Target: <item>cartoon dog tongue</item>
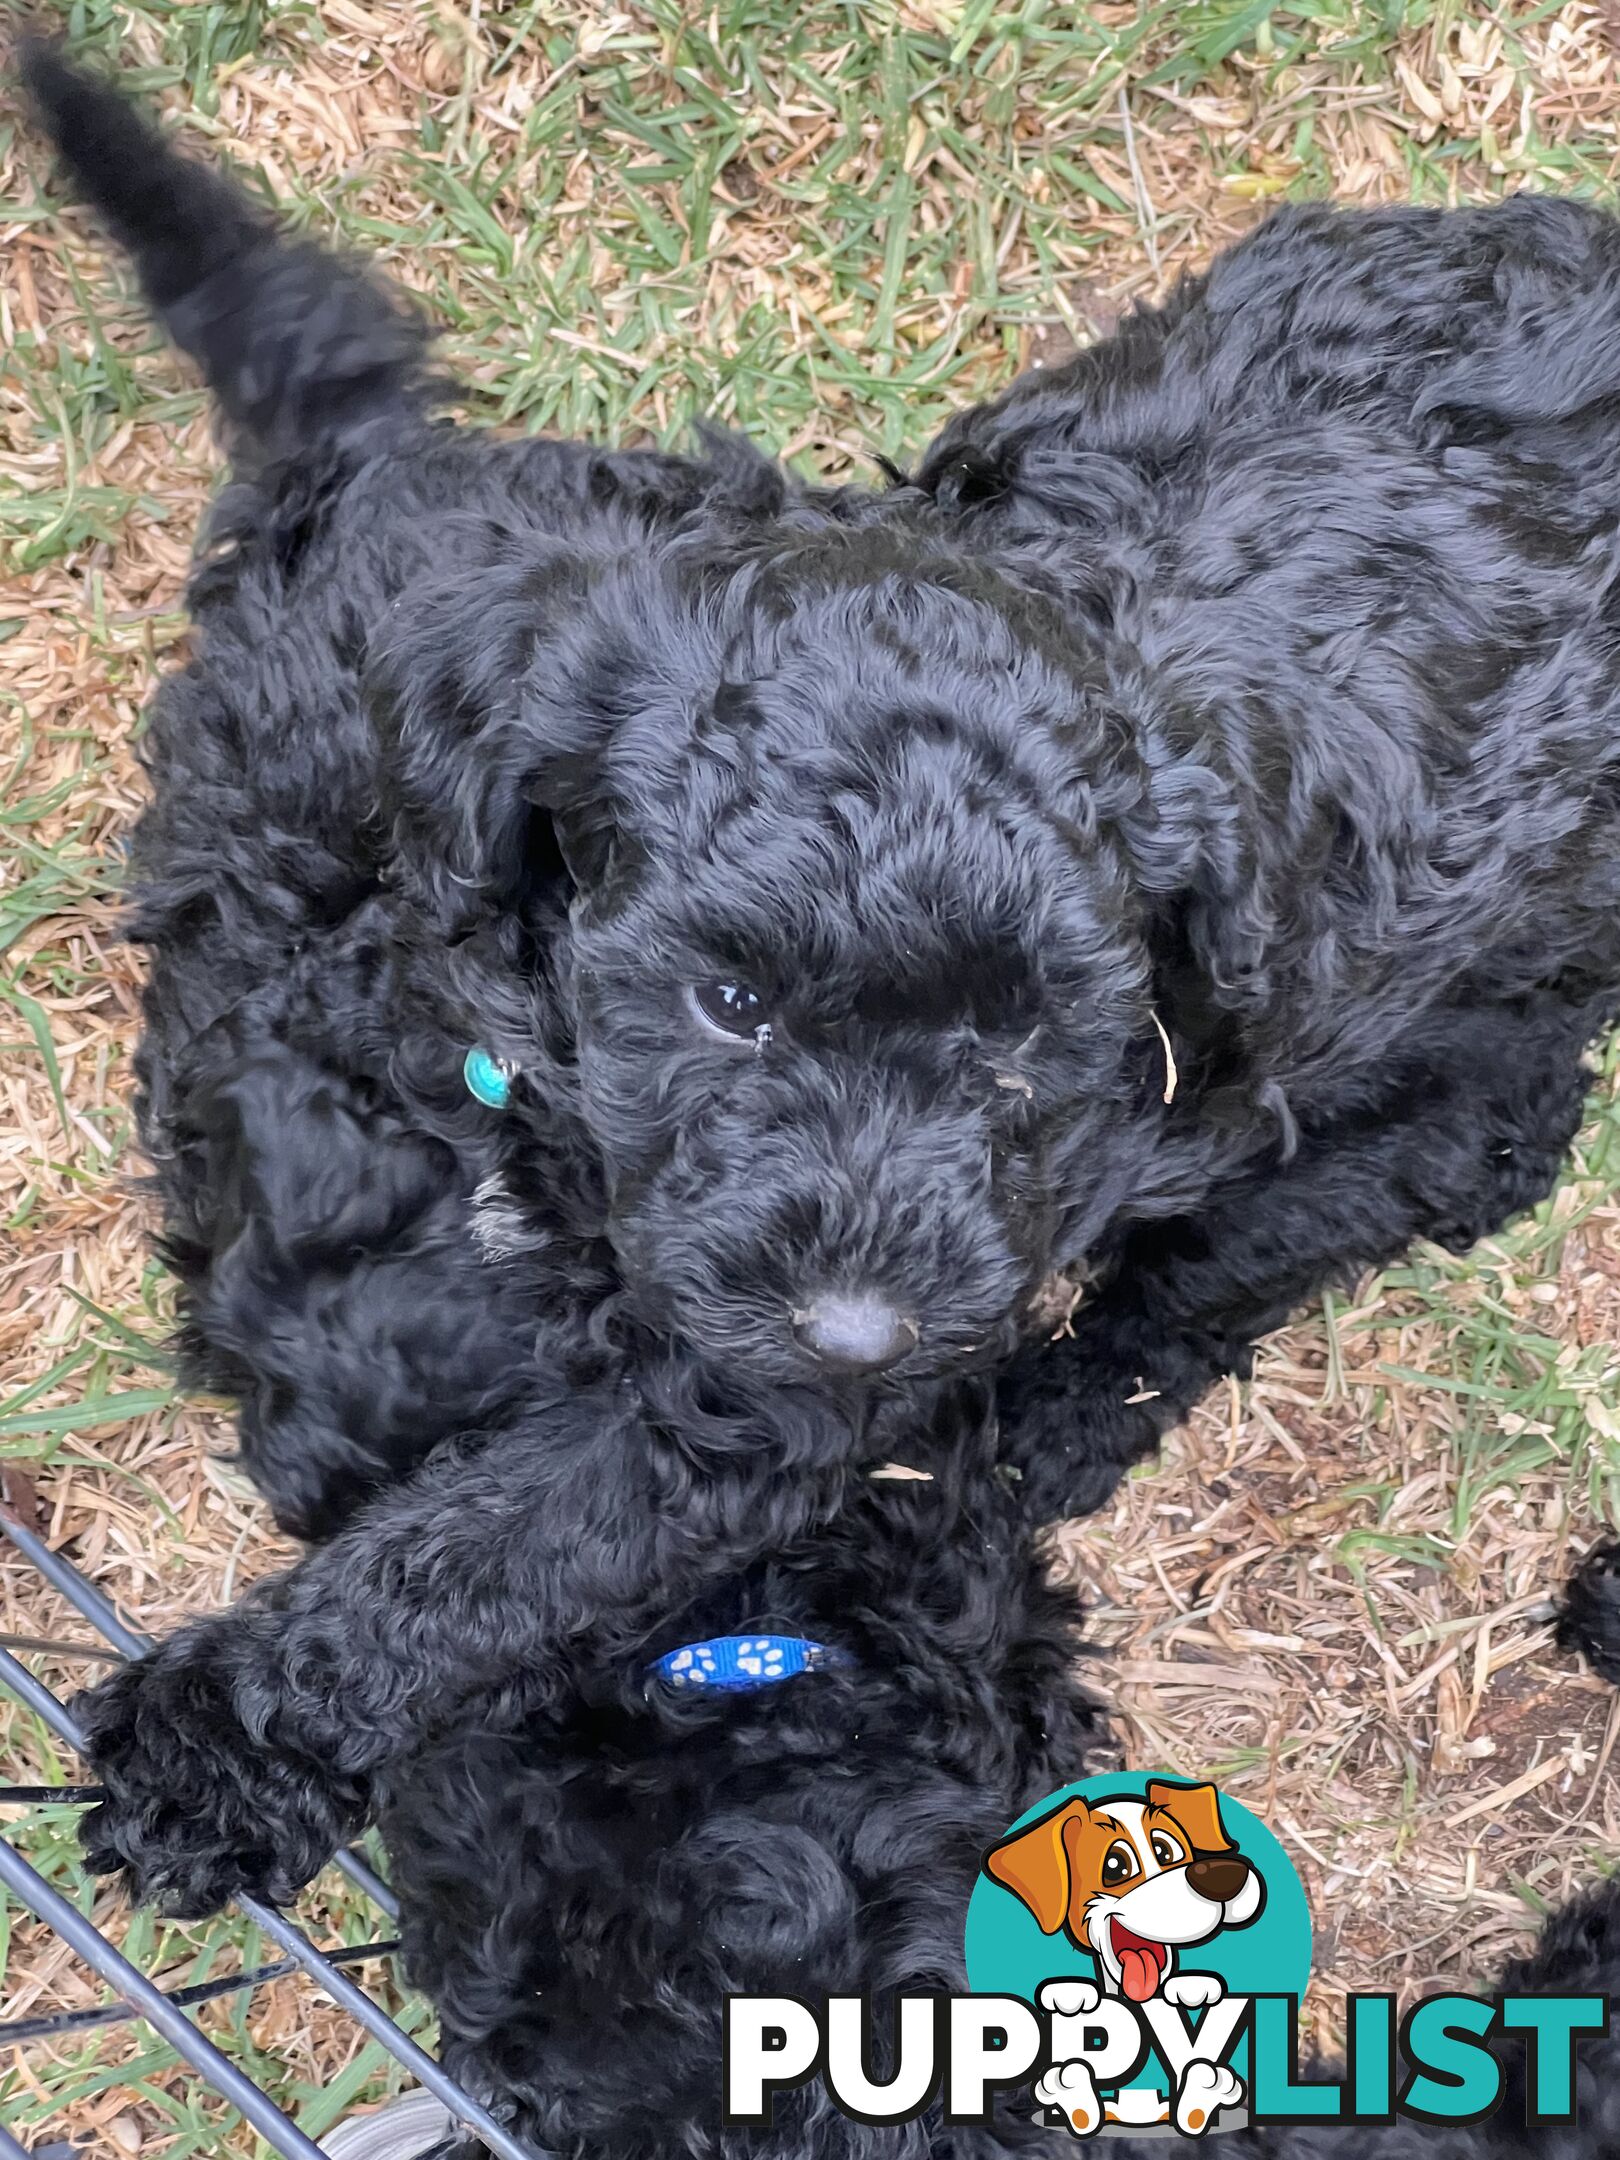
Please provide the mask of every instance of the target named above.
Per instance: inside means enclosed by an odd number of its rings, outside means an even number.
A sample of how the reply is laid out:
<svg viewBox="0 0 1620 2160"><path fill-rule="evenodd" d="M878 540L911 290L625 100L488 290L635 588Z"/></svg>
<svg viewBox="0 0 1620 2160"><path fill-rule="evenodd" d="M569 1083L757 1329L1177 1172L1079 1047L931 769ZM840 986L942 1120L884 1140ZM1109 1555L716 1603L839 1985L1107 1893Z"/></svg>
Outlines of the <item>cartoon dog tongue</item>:
<svg viewBox="0 0 1620 2160"><path fill-rule="evenodd" d="M1112 1940L1114 1952L1121 1965L1121 1983L1125 1996L1135 2002L1146 2002L1154 1995L1169 1958L1164 1946L1138 1936L1115 1917L1112 1921Z"/></svg>

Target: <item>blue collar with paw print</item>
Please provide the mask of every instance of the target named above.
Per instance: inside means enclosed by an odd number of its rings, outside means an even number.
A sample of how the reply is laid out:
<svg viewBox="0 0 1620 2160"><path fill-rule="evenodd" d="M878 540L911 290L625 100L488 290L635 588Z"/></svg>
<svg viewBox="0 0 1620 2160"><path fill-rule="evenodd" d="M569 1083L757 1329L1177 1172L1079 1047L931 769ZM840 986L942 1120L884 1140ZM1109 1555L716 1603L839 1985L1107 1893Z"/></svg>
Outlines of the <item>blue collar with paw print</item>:
<svg viewBox="0 0 1620 2160"><path fill-rule="evenodd" d="M648 1679L659 1679L684 1692L740 1692L757 1690L813 1670L851 1666L854 1661L846 1652L802 1638L771 1634L721 1636L681 1646L652 1661L647 1668Z"/></svg>

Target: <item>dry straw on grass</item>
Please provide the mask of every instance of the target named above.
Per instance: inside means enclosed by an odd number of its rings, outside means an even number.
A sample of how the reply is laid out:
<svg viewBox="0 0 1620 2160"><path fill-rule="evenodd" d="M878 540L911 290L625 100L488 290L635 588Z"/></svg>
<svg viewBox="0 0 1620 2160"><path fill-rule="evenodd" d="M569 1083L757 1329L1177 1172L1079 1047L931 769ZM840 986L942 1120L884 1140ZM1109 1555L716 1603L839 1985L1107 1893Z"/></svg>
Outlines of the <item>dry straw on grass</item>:
<svg viewBox="0 0 1620 2160"><path fill-rule="evenodd" d="M1291 194L1465 202L1520 187L1611 193L1616 165L1615 7L1102 6L829 0L605 5L122 7L85 0L77 24L212 147L262 171L299 220L378 253L441 313L478 417L622 439L711 411L832 477L914 450L950 408L1090 337ZM1612 1858L1620 1832L1612 1702L1550 1645L1547 1594L1614 1506L1620 1462L1620 1213L1611 1196L1620 1120L1611 1054L1576 1165L1554 1206L1462 1264L1424 1254L1275 1340L1251 1385L1209 1404L1109 1514L1059 1541L1095 1601L1096 1679L1111 1690L1128 1759L1220 1774L1300 1856L1317 1913L1320 2029L1343 1991L1476 1976L1522 1937L1535 1912ZM0 1446L9 1498L154 1630L217 1604L285 1556L231 1469L224 1408L173 1403L161 1353L170 1293L151 1260L128 1135L138 963L116 938L117 853L142 792L132 748L148 684L184 639L178 600L190 536L216 470L200 398L150 334L87 220L41 199L39 148L8 120L1 129L0 426L0 701L7 1034L0 1060ZM128 2028L0 2061L0 2101L31 2139L82 2132L98 2154L254 2152L256 2144L144 2035ZM203 2024L314 2125L387 2088L380 2058L299 1982L203 2012ZM162 1930L99 1896L97 1914L177 1983L259 1955L240 1923ZM6 1980L7 2016L101 1999L63 1947L17 1918ZM0 1630L76 1643L87 1632L20 1566L0 1568ZM85 1899L66 1810L38 1810L23 1833L35 1860ZM21 1774L72 1771L29 1718L11 1715L8 1736ZM324 1883L305 1909L333 1938L364 1940L368 1915ZM34 1657L53 1684L78 1682L82 1661Z"/></svg>

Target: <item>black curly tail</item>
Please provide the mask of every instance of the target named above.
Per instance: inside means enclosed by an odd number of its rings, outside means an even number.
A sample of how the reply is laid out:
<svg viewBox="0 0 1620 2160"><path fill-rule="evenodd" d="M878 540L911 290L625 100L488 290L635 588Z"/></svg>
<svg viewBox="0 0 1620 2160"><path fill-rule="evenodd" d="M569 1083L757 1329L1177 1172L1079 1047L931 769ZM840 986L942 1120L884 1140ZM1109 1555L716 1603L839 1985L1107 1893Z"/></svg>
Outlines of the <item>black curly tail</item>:
<svg viewBox="0 0 1620 2160"><path fill-rule="evenodd" d="M133 259L150 303L174 341L197 361L233 429L233 450L270 464L344 446L420 419L433 387L425 362L429 328L395 295L368 276L314 245L288 240L236 185L179 153L120 93L69 61L55 44L30 38L17 55L20 78L72 181Z"/></svg>

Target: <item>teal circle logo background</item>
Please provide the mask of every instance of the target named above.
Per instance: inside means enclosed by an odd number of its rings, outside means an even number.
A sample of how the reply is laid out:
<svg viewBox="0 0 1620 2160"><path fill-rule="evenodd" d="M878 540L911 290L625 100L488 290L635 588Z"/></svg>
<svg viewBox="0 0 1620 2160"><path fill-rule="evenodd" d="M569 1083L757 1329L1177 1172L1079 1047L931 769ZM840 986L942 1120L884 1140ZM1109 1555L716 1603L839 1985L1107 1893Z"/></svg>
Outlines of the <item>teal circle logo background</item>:
<svg viewBox="0 0 1620 2160"><path fill-rule="evenodd" d="M1206 1942L1187 1948L1177 1969L1217 1973L1229 1994L1304 1994L1310 1974L1312 1935L1309 1908L1297 1873L1284 1847L1262 1821L1222 1791L1218 1805L1226 1834L1262 1876L1266 1893L1263 1911L1247 1926L1220 1930ZM993 1881L980 1869L970 1898L965 1931L965 1961L972 1992L1009 1994L1034 2002L1041 1983L1058 1978L1100 1979L1096 1959L1061 1932L1045 1936L1034 1916L1011 1891ZM1186 1785L1198 1782L1163 1772L1095 1776L1063 1786L1008 1825L1009 1836L1076 1798L1098 1803L1109 1797L1144 1799L1150 1782Z"/></svg>

